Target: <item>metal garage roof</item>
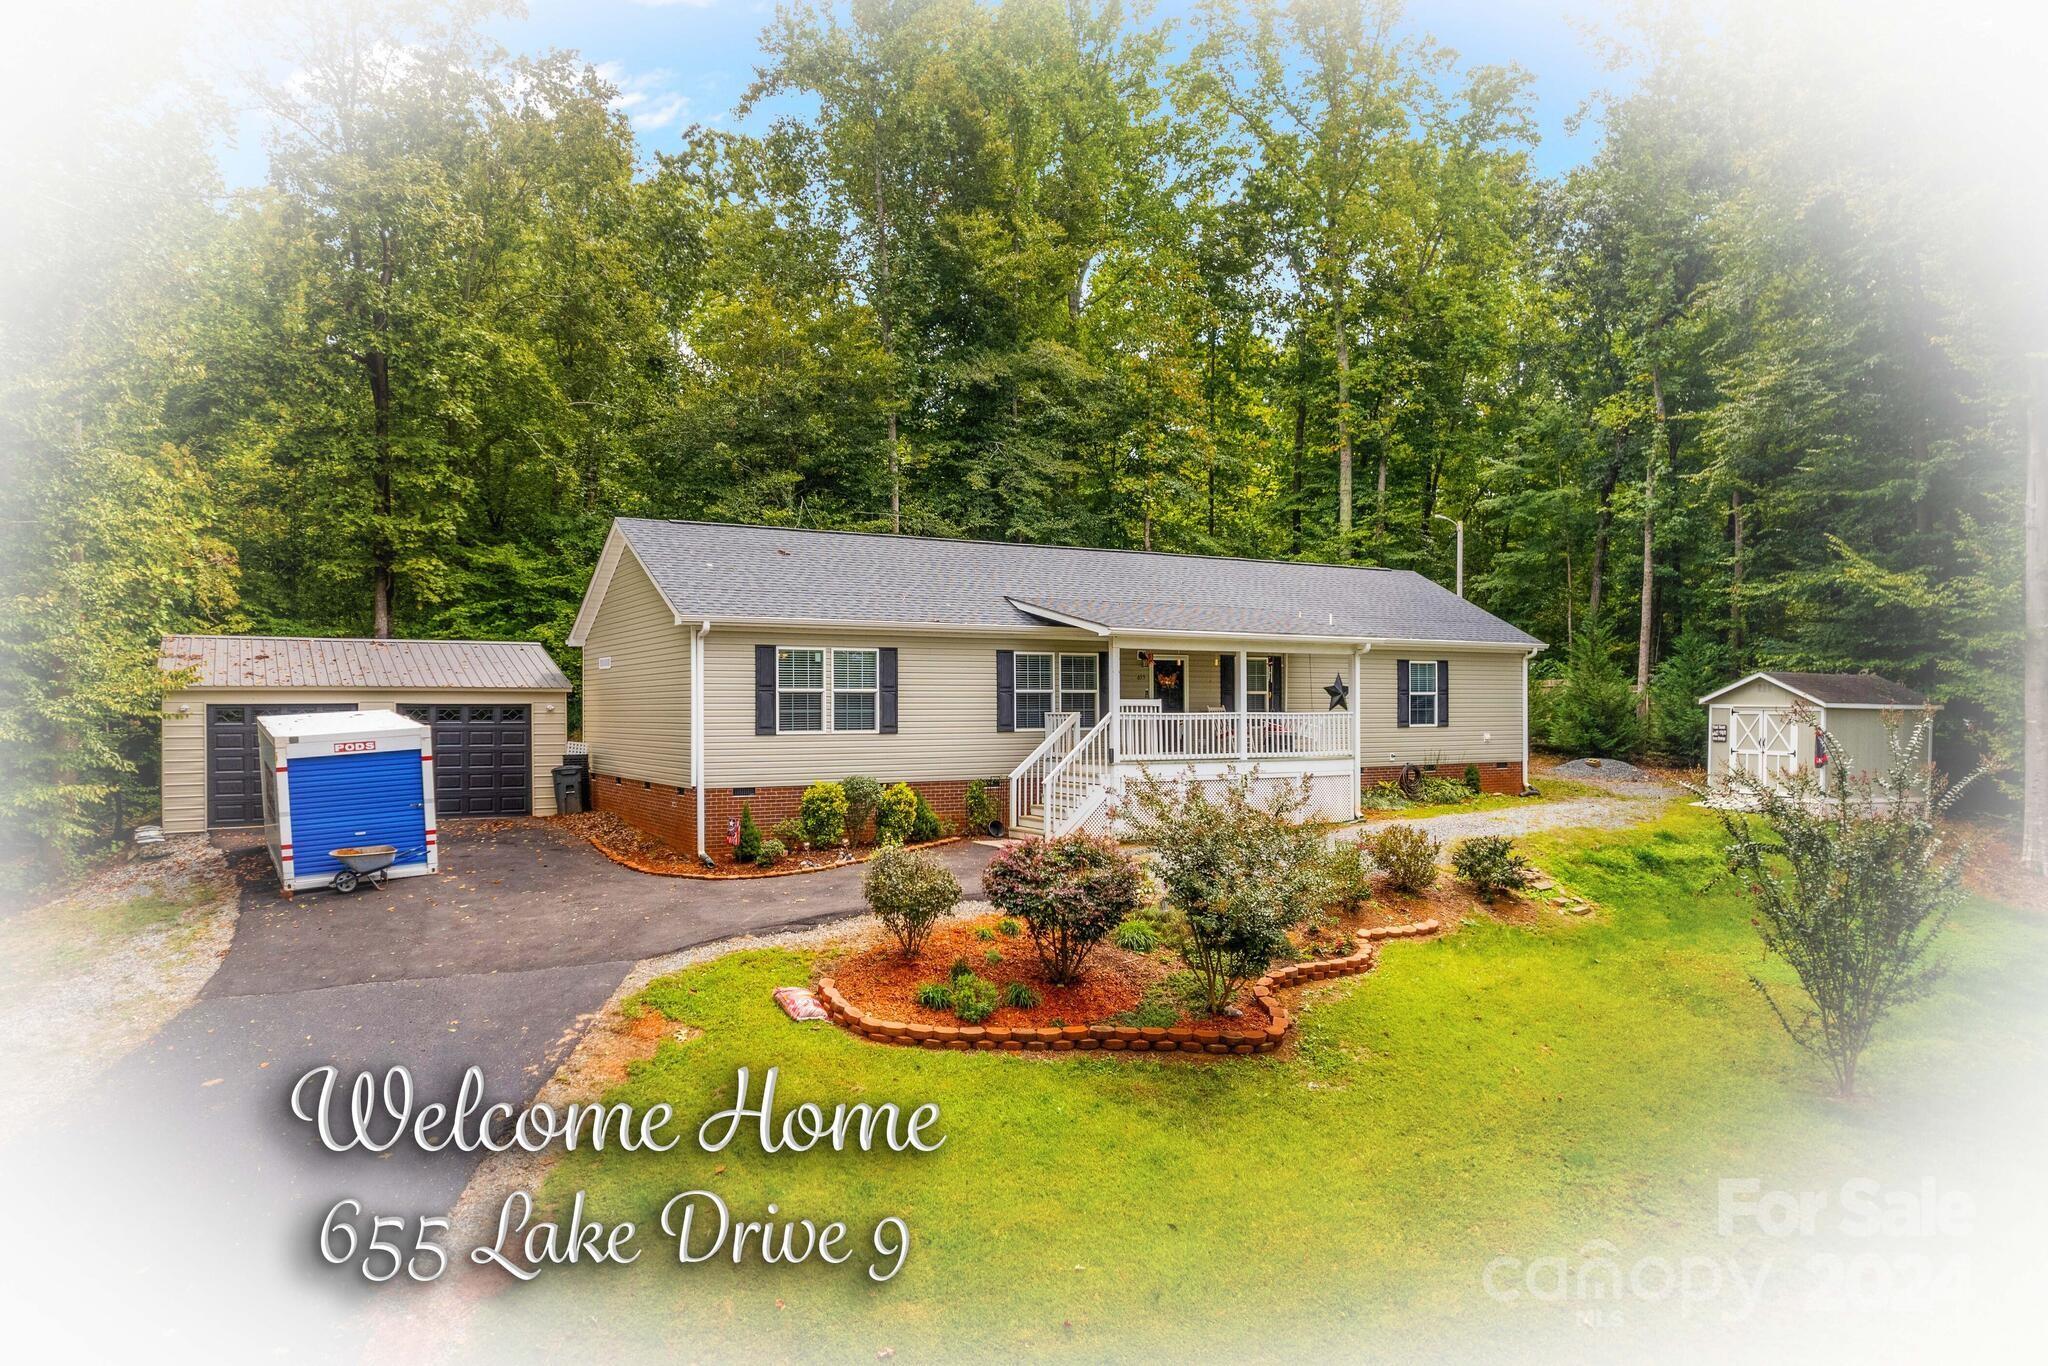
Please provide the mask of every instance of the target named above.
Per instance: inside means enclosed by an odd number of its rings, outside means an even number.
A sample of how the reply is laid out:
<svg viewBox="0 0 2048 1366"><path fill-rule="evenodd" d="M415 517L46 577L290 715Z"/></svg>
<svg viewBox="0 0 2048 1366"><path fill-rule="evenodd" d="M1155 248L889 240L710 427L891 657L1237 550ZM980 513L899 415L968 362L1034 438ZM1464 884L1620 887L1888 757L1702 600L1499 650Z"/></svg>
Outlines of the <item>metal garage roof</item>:
<svg viewBox="0 0 2048 1366"><path fill-rule="evenodd" d="M358 688L569 691L571 683L542 646L534 642L244 636L240 635L177 635L164 638L158 666L167 672L193 671L188 687L251 688Z"/></svg>

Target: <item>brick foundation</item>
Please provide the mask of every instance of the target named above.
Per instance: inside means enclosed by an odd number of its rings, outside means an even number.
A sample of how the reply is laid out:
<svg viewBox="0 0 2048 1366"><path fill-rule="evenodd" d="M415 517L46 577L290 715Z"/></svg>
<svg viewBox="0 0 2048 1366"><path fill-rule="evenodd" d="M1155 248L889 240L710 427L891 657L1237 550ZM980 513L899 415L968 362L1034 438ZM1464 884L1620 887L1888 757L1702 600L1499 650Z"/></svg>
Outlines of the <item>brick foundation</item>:
<svg viewBox="0 0 2048 1366"><path fill-rule="evenodd" d="M1526 788L1526 781L1522 763L1518 761L1496 762L1478 762L1482 792L1487 794L1518 795ZM1381 783L1398 783L1405 765L1366 766L1361 772L1361 788L1370 788ZM1454 781L1462 781L1466 764L1461 761L1445 761L1432 766L1422 765L1425 775Z"/></svg>
<svg viewBox="0 0 2048 1366"><path fill-rule="evenodd" d="M595 809L616 814L640 830L684 853L695 851L695 792L691 788L592 774L592 801ZM742 808L751 805L754 821L766 838L778 822L797 816L803 786L779 786L752 789L713 788L705 790L706 852L718 863L734 861L726 837L729 822L739 818ZM950 834L957 831L964 818L968 779L910 783L929 803ZM990 779L988 794L1000 818L1007 822L1008 782Z"/></svg>

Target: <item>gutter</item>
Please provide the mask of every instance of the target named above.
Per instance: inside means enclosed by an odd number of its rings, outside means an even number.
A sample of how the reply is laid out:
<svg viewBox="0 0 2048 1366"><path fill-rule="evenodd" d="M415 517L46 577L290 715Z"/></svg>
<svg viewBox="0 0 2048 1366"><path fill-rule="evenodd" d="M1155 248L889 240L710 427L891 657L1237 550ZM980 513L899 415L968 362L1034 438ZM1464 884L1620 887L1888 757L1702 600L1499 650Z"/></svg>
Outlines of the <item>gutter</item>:
<svg viewBox="0 0 2048 1366"><path fill-rule="evenodd" d="M690 741L690 773L695 805L695 852L701 865L711 867L713 862L707 852L705 830L706 803L704 780L704 669L705 639L713 624L707 618L691 634L690 686L691 696Z"/></svg>

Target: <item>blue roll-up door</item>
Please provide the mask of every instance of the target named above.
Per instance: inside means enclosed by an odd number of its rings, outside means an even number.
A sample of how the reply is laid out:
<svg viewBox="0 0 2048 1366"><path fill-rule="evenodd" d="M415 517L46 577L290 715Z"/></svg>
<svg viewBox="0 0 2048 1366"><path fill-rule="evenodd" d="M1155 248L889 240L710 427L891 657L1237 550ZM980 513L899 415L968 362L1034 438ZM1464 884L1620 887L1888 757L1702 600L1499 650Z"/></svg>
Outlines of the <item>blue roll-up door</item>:
<svg viewBox="0 0 2048 1366"><path fill-rule="evenodd" d="M294 868L299 876L331 874L342 866L328 853L331 849L370 844L390 844L398 849L397 865L425 862L425 819L421 757L417 749L291 759L288 766Z"/></svg>

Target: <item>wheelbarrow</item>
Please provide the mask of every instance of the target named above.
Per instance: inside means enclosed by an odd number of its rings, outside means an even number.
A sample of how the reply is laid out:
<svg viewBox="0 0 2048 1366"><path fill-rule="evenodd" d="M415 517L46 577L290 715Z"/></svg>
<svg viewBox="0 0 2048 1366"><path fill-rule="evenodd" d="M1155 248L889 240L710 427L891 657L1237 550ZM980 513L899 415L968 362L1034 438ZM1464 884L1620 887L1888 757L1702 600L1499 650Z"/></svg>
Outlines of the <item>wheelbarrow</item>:
<svg viewBox="0 0 2048 1366"><path fill-rule="evenodd" d="M388 845L374 845L331 850L329 855L345 865L333 877L331 887L338 893L350 893L366 880L373 881L375 885L382 886L388 879L387 869L395 862L398 855L397 847Z"/></svg>

